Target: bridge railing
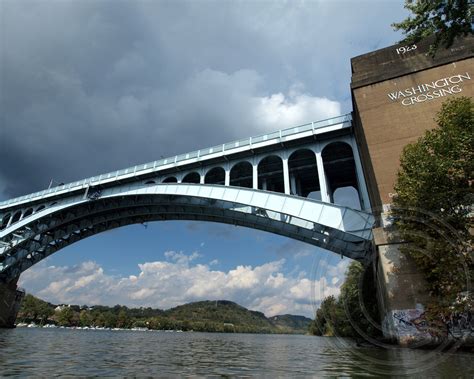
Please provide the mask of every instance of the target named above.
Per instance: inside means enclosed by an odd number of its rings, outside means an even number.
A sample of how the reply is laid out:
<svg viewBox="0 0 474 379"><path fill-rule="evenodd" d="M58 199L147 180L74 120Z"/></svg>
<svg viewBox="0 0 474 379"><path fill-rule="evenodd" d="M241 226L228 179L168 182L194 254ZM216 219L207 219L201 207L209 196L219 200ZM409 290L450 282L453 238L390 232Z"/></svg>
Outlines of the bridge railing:
<svg viewBox="0 0 474 379"><path fill-rule="evenodd" d="M137 176L143 173L147 170L154 171L159 171L162 167L190 159L199 159L217 153L231 152L236 149L276 139L280 139L290 136L305 132L314 131L329 126L351 122L352 118L351 113L281 130L271 133L234 141L220 145L170 157L103 174L47 189L19 197L0 202L0 206L6 206L25 201L43 197L43 196L63 191L68 191L83 188L88 185L99 185L101 181L110 179L117 180L123 179L130 176Z"/></svg>

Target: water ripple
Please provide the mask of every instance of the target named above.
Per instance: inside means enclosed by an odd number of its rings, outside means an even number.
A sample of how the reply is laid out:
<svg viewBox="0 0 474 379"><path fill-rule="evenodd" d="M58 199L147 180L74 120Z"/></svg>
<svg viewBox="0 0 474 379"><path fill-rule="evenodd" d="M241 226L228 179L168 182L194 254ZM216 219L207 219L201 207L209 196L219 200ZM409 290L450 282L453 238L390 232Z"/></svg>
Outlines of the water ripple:
<svg viewBox="0 0 474 379"><path fill-rule="evenodd" d="M0 376L33 376L37 377L66 376L169 376L173 375L190 376L235 376L250 377L257 376L286 377L290 376L329 377L380 377L381 373L395 377L412 372L414 362L423 362L427 357L428 351L410 350L386 350L367 348L356 348L352 342L320 337L280 335L140 332L124 331L104 331L18 328L11 330L0 330ZM458 353L450 355L436 356L440 363L426 371L420 366L419 377L474 377L473 354Z"/></svg>

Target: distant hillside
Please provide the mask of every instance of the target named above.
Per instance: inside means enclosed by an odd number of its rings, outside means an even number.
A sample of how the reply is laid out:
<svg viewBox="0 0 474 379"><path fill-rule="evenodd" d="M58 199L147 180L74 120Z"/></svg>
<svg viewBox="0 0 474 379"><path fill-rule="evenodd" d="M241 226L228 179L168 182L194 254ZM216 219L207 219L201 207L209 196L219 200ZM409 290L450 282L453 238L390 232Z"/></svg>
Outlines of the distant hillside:
<svg viewBox="0 0 474 379"><path fill-rule="evenodd" d="M112 307L96 305L90 307L86 306L68 305L57 306L38 299L31 295L27 295L24 300L18 316L18 322L33 322L37 324L55 324L65 326L119 328L146 327L150 329L167 330L248 333L306 333L308 329L307 325L311 320L301 316L285 315L268 318L261 312L249 310L233 302L224 300L214 301L202 301L185 304L166 310L147 308L130 308L118 305Z"/></svg>
<svg viewBox="0 0 474 379"><path fill-rule="evenodd" d="M236 324L244 324L246 323L263 327L271 327L272 325L263 313L249 310L231 301L223 300L216 301L204 301L194 302L178 306L165 311L163 316L165 316L179 320L200 321L213 321Z"/></svg>
<svg viewBox="0 0 474 379"><path fill-rule="evenodd" d="M164 316L177 321L185 321L193 323L194 326L203 327L207 330L212 329L220 332L220 326L224 327L224 331L268 333L274 333L278 331L272 323L267 319L263 313L249 310L233 302L225 300L217 301L202 301L185 304L165 311Z"/></svg>
<svg viewBox="0 0 474 379"><path fill-rule="evenodd" d="M296 332L306 333L310 324L312 321L311 319L304 316L286 314L284 315L279 315L268 318L272 324L280 328L285 329L285 328L293 330Z"/></svg>

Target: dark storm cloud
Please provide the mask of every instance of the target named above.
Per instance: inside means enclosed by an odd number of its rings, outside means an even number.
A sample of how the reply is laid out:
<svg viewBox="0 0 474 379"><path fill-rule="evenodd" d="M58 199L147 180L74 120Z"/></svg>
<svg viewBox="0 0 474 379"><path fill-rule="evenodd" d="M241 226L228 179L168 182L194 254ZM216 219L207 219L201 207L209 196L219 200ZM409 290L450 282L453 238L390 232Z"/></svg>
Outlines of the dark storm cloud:
<svg viewBox="0 0 474 379"><path fill-rule="evenodd" d="M35 2L3 1L0 5L1 20L0 41L0 113L0 200L42 189L48 185L50 179L65 182L200 148L323 117L350 110L348 102L350 57L394 42L398 37L390 30L389 23L402 18L401 1L387 2L231 2L49 1Z"/></svg>

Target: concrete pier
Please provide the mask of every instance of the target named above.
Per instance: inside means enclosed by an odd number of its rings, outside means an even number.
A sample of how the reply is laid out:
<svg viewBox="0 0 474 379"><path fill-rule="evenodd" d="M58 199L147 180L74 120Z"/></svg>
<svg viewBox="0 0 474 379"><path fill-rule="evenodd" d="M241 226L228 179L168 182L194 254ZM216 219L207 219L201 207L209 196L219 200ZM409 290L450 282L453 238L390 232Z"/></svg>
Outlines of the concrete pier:
<svg viewBox="0 0 474 379"><path fill-rule="evenodd" d="M0 328L13 328L15 325L15 321L19 310L21 305L21 302L25 294L23 290L19 290L17 286L17 280L14 281L7 284L0 283Z"/></svg>
<svg viewBox="0 0 474 379"><path fill-rule="evenodd" d="M424 277L418 271L414 262L399 250L405 244L393 228L378 228L374 230L375 243L377 251L376 278L379 308L381 313L383 336L403 346L433 342L433 337L424 318L425 307L429 302L429 297Z"/></svg>

